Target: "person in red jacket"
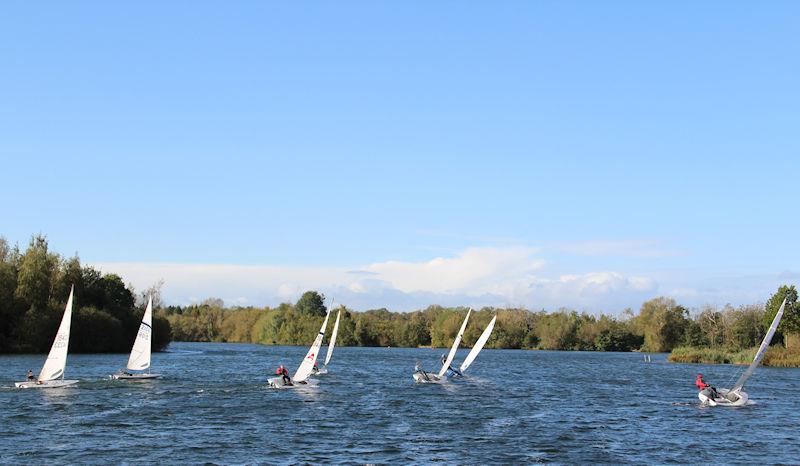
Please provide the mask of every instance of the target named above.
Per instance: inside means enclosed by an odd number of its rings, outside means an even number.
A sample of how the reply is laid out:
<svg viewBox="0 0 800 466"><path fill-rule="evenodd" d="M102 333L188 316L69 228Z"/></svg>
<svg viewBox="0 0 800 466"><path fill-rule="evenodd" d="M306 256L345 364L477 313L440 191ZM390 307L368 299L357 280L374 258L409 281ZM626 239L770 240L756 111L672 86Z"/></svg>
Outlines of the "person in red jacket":
<svg viewBox="0 0 800 466"><path fill-rule="evenodd" d="M276 370L276 375L280 375L282 378L284 385L292 385L292 382L288 371L285 367L285 366L281 364Z"/></svg>
<svg viewBox="0 0 800 466"><path fill-rule="evenodd" d="M709 384L704 381L702 374L698 373L695 382L695 384L699 390L705 394L705 395L713 400L713 399L717 398L717 393L715 388Z"/></svg>

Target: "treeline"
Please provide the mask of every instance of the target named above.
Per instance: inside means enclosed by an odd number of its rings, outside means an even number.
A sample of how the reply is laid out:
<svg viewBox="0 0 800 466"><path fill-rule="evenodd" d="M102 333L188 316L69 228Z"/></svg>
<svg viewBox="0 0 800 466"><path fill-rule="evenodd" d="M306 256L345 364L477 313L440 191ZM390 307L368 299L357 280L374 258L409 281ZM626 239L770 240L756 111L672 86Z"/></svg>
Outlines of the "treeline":
<svg viewBox="0 0 800 466"><path fill-rule="evenodd" d="M49 352L66 304L72 284L75 289L69 351L74 352L129 352L145 309L136 303L134 292L119 276L112 274L103 275L92 267L82 266L78 257L64 258L50 251L46 237L38 235L33 237L24 253L17 247L10 247L5 239L0 236L0 353ZM164 317L156 316L153 321L154 333L153 348L156 352L166 347L172 338L169 323Z"/></svg>
<svg viewBox="0 0 800 466"><path fill-rule="evenodd" d="M785 293L793 292L794 288L783 287L768 302L766 315L761 306L725 307L721 309L709 307L695 315L672 299L661 297L645 302L637 315L628 309L620 318L604 315L599 317L564 309L551 313L514 309L484 308L474 313L464 336L463 345L472 346L495 313L498 317L496 327L486 347L559 350L667 352L682 346L749 348L758 345L777 309ZM226 308L220 299L210 299L198 305L183 307L169 307L164 310L176 340L262 343L270 345L306 345L313 339L326 312L323 295L309 290L294 304L285 303L273 308L238 307ZM446 347L451 344L466 313L466 308L446 308L439 306L430 306L426 309L413 312L390 312L385 309L356 312L343 307L338 344L349 346ZM797 330L797 316L791 299L781 330Z"/></svg>

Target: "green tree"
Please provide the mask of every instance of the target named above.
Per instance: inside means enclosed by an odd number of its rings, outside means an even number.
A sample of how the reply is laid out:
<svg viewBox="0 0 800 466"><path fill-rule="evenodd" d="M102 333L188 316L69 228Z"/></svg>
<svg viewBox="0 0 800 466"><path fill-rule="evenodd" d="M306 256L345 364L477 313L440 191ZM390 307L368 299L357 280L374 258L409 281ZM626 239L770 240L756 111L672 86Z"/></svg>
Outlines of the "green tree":
<svg viewBox="0 0 800 466"><path fill-rule="evenodd" d="M295 305L295 309L298 313L323 317L326 315L327 309L324 303L324 295L321 294L315 291L306 291L297 302Z"/></svg>
<svg viewBox="0 0 800 466"><path fill-rule="evenodd" d="M672 298L659 297L646 302L642 306L637 321L644 333L644 350L650 352L666 352L679 345L682 340L688 319L688 310L677 304Z"/></svg>
<svg viewBox="0 0 800 466"><path fill-rule="evenodd" d="M31 240L28 248L23 256L18 273L17 282L16 296L25 302L31 308L46 312L50 296L54 276L58 262L57 256L49 252L47 239L41 235L36 235Z"/></svg>
<svg viewBox="0 0 800 466"><path fill-rule="evenodd" d="M781 332L793 333L800 332L800 313L796 302L798 296L797 291L794 285L782 285L769 299L766 304L763 320L764 328L769 328L784 298L786 299L786 305L784 311L784 316L781 321L778 331Z"/></svg>

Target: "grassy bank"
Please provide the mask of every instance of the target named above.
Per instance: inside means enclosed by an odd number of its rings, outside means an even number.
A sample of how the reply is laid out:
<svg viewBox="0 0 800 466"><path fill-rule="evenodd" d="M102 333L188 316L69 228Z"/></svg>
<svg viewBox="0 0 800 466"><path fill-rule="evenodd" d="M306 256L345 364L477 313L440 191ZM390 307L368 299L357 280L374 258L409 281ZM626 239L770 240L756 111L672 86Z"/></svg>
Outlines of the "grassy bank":
<svg viewBox="0 0 800 466"><path fill-rule="evenodd" d="M715 364L734 364L747 365L752 361L757 349L756 347L743 350L700 347L685 347L674 348L667 360L673 362ZM795 349L790 350L781 346L774 346L769 349L762 362L762 366L781 367L800 367L800 350Z"/></svg>

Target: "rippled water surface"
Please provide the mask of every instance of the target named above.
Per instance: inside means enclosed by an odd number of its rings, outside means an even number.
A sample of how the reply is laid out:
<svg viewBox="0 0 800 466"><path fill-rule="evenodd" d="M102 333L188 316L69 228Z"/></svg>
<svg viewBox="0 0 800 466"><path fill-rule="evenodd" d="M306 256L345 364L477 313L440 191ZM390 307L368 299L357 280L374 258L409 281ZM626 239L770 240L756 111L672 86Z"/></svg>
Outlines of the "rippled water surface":
<svg viewBox="0 0 800 466"><path fill-rule="evenodd" d="M742 408L699 408L692 379L700 369L710 381L723 386L739 368L670 364L659 354L647 365L638 354L484 350L464 380L443 385L414 385L410 374L416 361L433 370L443 349L337 348L330 370L315 389L276 390L266 389L265 378L281 362L294 369L305 354L306 348L227 344L174 343L168 352L153 355L153 371L167 375L162 380L133 382L110 381L106 377L127 361L127 355L70 355L67 377L82 379L77 386L54 390L17 390L9 387L29 369L40 370L44 355L0 357L0 463L216 462L221 463L424 463L428 462L517 464L541 462L574 463L797 463L800 459L797 427L800 423L800 370L760 368L747 390L756 403ZM456 361L467 356L462 349Z"/></svg>

